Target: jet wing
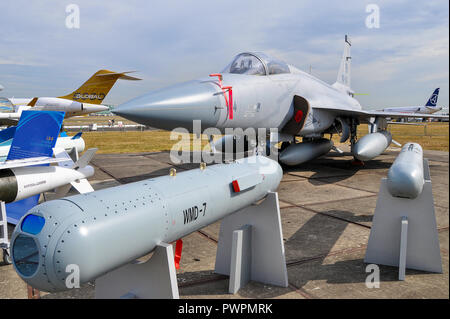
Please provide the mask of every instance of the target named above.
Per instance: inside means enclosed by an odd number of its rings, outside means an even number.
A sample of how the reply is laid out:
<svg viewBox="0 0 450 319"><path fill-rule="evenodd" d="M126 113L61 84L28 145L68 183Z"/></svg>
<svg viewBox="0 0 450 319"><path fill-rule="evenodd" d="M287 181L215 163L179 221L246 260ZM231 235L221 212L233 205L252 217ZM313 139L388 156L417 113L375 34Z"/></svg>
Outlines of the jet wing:
<svg viewBox="0 0 450 319"><path fill-rule="evenodd" d="M388 112L372 110L353 110L333 108L324 108L320 107L316 109L326 110L338 116L346 116L359 118L360 122L364 123L369 122L370 118L376 117L391 118L428 118L445 119L449 119L448 115L425 114L419 113L410 113Z"/></svg>

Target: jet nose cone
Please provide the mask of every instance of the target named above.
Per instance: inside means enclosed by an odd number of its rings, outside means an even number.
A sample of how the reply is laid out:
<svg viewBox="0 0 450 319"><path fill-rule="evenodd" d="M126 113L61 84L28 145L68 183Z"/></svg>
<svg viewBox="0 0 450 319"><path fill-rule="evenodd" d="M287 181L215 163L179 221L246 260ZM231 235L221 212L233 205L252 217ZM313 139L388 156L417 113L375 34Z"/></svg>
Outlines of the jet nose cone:
<svg viewBox="0 0 450 319"><path fill-rule="evenodd" d="M210 81L204 81L194 80L151 92L142 96L138 97L118 106L113 112L118 115L133 121L149 126L168 130L180 127L192 129L192 120L201 120L202 127L214 127L217 123L219 119L221 104L221 97L219 89Z"/></svg>

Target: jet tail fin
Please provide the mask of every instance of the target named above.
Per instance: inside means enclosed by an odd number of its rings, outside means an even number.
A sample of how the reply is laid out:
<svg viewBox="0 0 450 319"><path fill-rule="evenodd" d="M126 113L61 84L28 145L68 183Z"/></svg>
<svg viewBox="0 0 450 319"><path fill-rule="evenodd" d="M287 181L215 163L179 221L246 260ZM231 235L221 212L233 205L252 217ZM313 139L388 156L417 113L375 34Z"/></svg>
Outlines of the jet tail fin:
<svg viewBox="0 0 450 319"><path fill-rule="evenodd" d="M103 100L109 92L112 87L118 79L131 80L141 80L141 79L127 75L129 73L134 71L126 72L116 72L108 70L99 70L93 75L79 88L73 92L65 96L58 97L79 102L84 102L92 104L101 104Z"/></svg>
<svg viewBox="0 0 450 319"><path fill-rule="evenodd" d="M350 95L352 95L355 93L351 89L351 42L349 37L345 34L345 39L343 55L342 57L340 66L336 82L333 85L335 88L345 92Z"/></svg>
<svg viewBox="0 0 450 319"><path fill-rule="evenodd" d="M432 95L430 97L425 106L431 107L435 107L437 104L438 97L440 88L436 88Z"/></svg>

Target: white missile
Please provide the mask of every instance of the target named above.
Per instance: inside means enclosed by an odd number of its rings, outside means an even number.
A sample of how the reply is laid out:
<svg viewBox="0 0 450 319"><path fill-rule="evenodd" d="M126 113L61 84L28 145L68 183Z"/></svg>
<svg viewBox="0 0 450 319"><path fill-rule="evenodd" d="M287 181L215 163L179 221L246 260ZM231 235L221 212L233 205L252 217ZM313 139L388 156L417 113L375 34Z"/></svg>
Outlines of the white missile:
<svg viewBox="0 0 450 319"><path fill-rule="evenodd" d="M75 149L77 153L81 153L84 151L85 147L85 142L83 138L81 137L73 139L73 137L71 136L68 136L64 137L58 137L55 147L59 149L63 149L68 152L70 152ZM10 150L11 145L0 145L0 159L6 159L7 156Z"/></svg>
<svg viewBox="0 0 450 319"><path fill-rule="evenodd" d="M90 160L97 149L90 149L83 155L77 163L73 163L67 154L67 161L57 163L61 166L36 166L16 167L0 169L0 200L9 203L17 201L35 195L58 188L65 185L70 184L81 192L91 191L93 190L85 178L93 176L94 172L93 166L85 165ZM78 165L83 162L83 165Z"/></svg>
<svg viewBox="0 0 450 319"><path fill-rule="evenodd" d="M388 190L393 197L400 197L413 199L420 195L423 189L424 183L423 156L423 152L421 146L416 143L406 143L403 147L393 164L390 168L388 172L387 184Z"/></svg>
<svg viewBox="0 0 450 319"><path fill-rule="evenodd" d="M333 141L326 139L320 139L309 142L298 143L292 144L280 153L279 158L280 162L284 164L289 166L293 166L298 165L311 160L320 156L326 154L330 151L333 146Z"/></svg>
<svg viewBox="0 0 450 319"><path fill-rule="evenodd" d="M70 265L78 265L81 284L90 281L106 273L153 251L158 243L174 241L254 203L267 195L269 191L275 191L282 179L282 170L277 162L261 156L253 156L228 164L219 164L161 177L150 179L84 194L46 202L35 207L22 217L13 234L11 243L13 264L20 277L33 287L46 291L67 290L65 282L67 276L66 267Z"/></svg>
<svg viewBox="0 0 450 319"><path fill-rule="evenodd" d="M365 161L370 160L378 156L386 150L392 141L392 136L390 132L386 131L379 131L377 132L368 134L359 139L355 145L354 144L353 154L358 160Z"/></svg>

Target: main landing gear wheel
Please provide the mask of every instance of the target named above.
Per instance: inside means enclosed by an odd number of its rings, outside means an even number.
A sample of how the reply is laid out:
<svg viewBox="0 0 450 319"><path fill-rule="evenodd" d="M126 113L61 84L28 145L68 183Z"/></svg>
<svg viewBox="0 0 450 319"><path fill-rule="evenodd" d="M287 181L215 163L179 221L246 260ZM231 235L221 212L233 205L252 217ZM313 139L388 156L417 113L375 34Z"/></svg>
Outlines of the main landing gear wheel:
<svg viewBox="0 0 450 319"><path fill-rule="evenodd" d="M7 249L3 249L3 262L6 264L12 264L12 259Z"/></svg>

